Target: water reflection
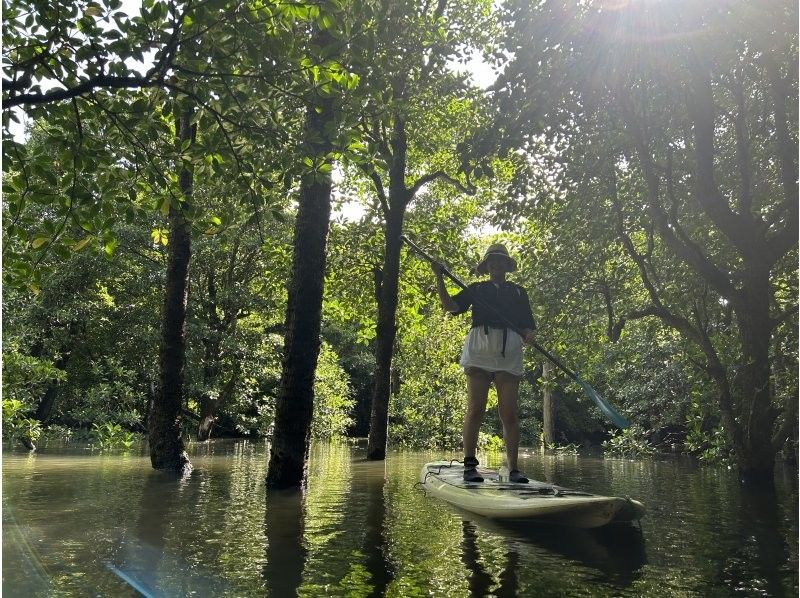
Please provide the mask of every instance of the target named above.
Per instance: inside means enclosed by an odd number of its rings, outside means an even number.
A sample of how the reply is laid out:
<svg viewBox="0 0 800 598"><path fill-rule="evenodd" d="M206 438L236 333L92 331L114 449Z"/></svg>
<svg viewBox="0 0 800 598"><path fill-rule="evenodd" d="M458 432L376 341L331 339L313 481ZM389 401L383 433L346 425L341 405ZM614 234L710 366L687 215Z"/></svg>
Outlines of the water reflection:
<svg viewBox="0 0 800 598"><path fill-rule="evenodd" d="M388 586L394 578L393 566L387 557L387 538L384 530L386 517L386 510L384 496L385 474L385 462L372 462L364 460L354 465L360 475L353 478L352 495L357 496L359 491L363 492L366 513L364 519L364 535L361 548L362 553L366 555L365 564L371 586L367 596L374 597L385 595Z"/></svg>
<svg viewBox="0 0 800 598"><path fill-rule="evenodd" d="M269 595L277 597L296 595L301 583L307 551L303 543L304 529L304 496L302 490L269 490L266 495L266 502L264 526L265 530L266 546L263 577Z"/></svg>
<svg viewBox="0 0 800 598"><path fill-rule="evenodd" d="M43 560L37 551L35 542L28 526L19 523L13 510L4 501L2 512L3 540L3 550L2 559L4 567L3 576L3 585L9 584L20 589L25 595L45 595L50 588L50 575L44 565Z"/></svg>
<svg viewBox="0 0 800 598"><path fill-rule="evenodd" d="M747 591L758 590L766 595L779 596L789 593L790 589L782 584L783 575L781 570L789 557L784 539L780 531L780 508L777 495L773 489L765 490L746 486L742 491L742 512L749 514L748 530L750 534L740 536L738 544L732 554L725 562L721 574L727 583L735 583L739 580L748 580L748 584L740 590Z"/></svg>
<svg viewBox="0 0 800 598"><path fill-rule="evenodd" d="M496 581L484 566L477 539L477 529L473 523L466 519L462 523L463 540L461 544L462 550L462 561L468 571L468 580L470 596L482 597L488 595ZM517 596L517 567L519 563L519 553L510 546L505 555L506 562L499 579L499 587L491 594L497 596Z"/></svg>
<svg viewBox="0 0 800 598"><path fill-rule="evenodd" d="M176 524L181 525L182 505L196 504L203 473L195 469L189 477L180 477L169 473L152 471L144 479L136 524L129 529L124 530L118 540L118 547L105 562L105 566L132 589L144 596L183 596L203 593L220 596L230 593L229 584L206 567L193 565L170 544L169 537Z"/></svg>
<svg viewBox="0 0 800 598"><path fill-rule="evenodd" d="M385 529L386 507L384 496L385 462L366 461L363 457L354 455L350 446L336 444L317 448L311 455L318 465L311 468L306 503L304 538L307 551L303 567L302 582L296 593L302 596L384 596L394 577L393 567L387 556L388 540Z"/></svg>
<svg viewBox="0 0 800 598"><path fill-rule="evenodd" d="M639 498L649 507L641 526L590 530L499 523L456 510L414 487L421 465L442 455L419 452L392 452L385 462L366 462L363 449L343 444L316 444L312 450L307 493L266 493L264 486L267 452L264 443L219 442L201 445L191 457L195 467L190 479L176 480L152 470L147 457L79 452L3 455L3 591L10 596L92 595L313 596L374 596L589 595L594 596L797 595L797 478L779 481L776 494L766 496L740 487L733 471L681 461L617 461L577 457L525 456L520 464L528 473L564 486Z"/></svg>
<svg viewBox="0 0 800 598"><path fill-rule="evenodd" d="M544 551L557 558L563 557L581 565L595 569L603 574L601 578L619 588L628 587L637 577L637 573L647 562L643 535L639 529L631 526L612 526L595 530L577 529L521 522L498 522L472 514L462 513L462 561L468 570L470 594L474 596L484 596L494 584L493 595L515 596L518 592L518 567L527 546L540 554ZM478 547L478 538L481 533L500 542L502 549L492 551L492 558L496 560L500 552L505 564L496 579L485 568L486 559Z"/></svg>

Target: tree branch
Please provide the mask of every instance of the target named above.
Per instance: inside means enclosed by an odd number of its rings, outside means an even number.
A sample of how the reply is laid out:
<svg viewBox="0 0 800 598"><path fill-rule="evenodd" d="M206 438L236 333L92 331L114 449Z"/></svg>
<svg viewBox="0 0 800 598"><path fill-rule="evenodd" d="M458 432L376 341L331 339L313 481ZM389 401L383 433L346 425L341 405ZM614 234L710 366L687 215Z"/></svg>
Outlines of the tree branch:
<svg viewBox="0 0 800 598"><path fill-rule="evenodd" d="M384 217L388 217L389 209L388 201L383 183L379 175L374 170L367 172L373 182L380 204Z"/></svg>
<svg viewBox="0 0 800 598"><path fill-rule="evenodd" d="M714 175L714 139L715 125L713 92L708 68L700 59L690 60L691 84L691 91L688 108L694 124L696 164L697 169L694 178L694 194L698 203L716 226L746 258L757 258L766 248L757 234L751 218L747 218L731 210L727 200L718 188Z"/></svg>
<svg viewBox="0 0 800 598"><path fill-rule="evenodd" d="M776 261L797 244L798 230L798 219L800 221L797 173L797 164L798 144L796 139L789 134L786 100L789 96L785 78L781 77L777 64L768 54L764 59L772 93L780 169L781 182L783 190L783 204L786 215L784 228L774 237L767 242L772 263Z"/></svg>
<svg viewBox="0 0 800 598"><path fill-rule="evenodd" d="M99 88L122 89L160 87L163 83L163 79L150 79L146 77L136 76L123 77L101 74L90 78L71 88L57 89L42 93L34 93L20 94L3 100L3 110L23 105L35 106L77 97Z"/></svg>
<svg viewBox="0 0 800 598"><path fill-rule="evenodd" d="M72 87L66 86L61 89L54 89L46 92L12 94L21 89L21 82L30 82L31 78L26 76L20 81L3 80L3 92L13 92L9 97L3 98L3 109L26 105L35 106L76 98L99 88L118 89L162 87L167 73L171 67L181 41L180 34L184 17L192 7L192 2L187 2L182 12L176 13L175 4L169 5L173 14L171 35L164 47L159 59L144 76L136 75L124 76L110 75L105 72L92 76ZM101 61L100 68L105 67L105 63Z"/></svg>
<svg viewBox="0 0 800 598"><path fill-rule="evenodd" d="M740 192L738 205L740 214L746 218L753 218L752 209L752 192L750 152L746 118L746 104L744 92L744 85L742 79L734 75L732 90L736 103L736 108L733 118L736 139L737 161L740 178Z"/></svg>
<svg viewBox="0 0 800 598"><path fill-rule="evenodd" d="M456 188L463 193L469 195L474 195L476 192L476 188L470 184L466 186L457 179L449 175L443 171L437 171L422 176L413 184L409 191L411 197L414 197L421 187L438 179L444 180Z"/></svg>
<svg viewBox="0 0 800 598"><path fill-rule="evenodd" d="M738 300L738 292L732 284L727 274L722 271L707 257L696 243L689 243L688 236L682 239L677 235L659 198L659 178L638 119L626 94L619 93L620 102L627 127L630 130L645 179L650 213L661 237L674 253L712 285L722 295L730 300Z"/></svg>

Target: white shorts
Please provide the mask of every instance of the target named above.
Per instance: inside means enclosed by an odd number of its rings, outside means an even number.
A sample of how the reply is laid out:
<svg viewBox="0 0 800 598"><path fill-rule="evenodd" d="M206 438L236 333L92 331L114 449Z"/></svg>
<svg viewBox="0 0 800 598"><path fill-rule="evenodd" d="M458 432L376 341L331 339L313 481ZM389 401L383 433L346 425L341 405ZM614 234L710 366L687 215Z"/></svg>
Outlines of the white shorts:
<svg viewBox="0 0 800 598"><path fill-rule="evenodd" d="M459 363L462 368L476 367L491 372L504 371L520 377L524 374L523 355L523 342L522 337L511 329L507 329L505 356L502 355L503 339L503 329L497 328L488 328L488 335L484 327L479 326L471 329L464 342L461 358Z"/></svg>

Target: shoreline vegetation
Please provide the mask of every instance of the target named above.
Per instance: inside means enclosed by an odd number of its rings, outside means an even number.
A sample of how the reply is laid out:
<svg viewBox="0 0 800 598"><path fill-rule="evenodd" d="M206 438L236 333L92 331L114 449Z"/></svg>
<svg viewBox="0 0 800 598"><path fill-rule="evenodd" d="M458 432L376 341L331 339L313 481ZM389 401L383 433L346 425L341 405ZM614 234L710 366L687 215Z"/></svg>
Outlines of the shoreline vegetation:
<svg viewBox="0 0 800 598"><path fill-rule="evenodd" d="M535 455L600 457L605 458L646 459L685 458L700 463L731 465L732 461L729 454L725 454L712 445L703 445L691 450L687 445L672 441L659 445L653 445L649 439L653 435L636 426L613 433L599 444L579 443L567 443L548 445L542 440L543 432L539 433L537 442L519 447L523 451ZM94 425L90 428L69 428L59 425L37 426L34 420L26 423L24 419L5 433L3 443L5 449L34 451L39 450L49 451L72 447L83 448L93 451L123 454L145 450L147 441L147 433L127 430L117 424ZM187 447L200 447L208 444L247 441L269 444L269 437L254 435L221 435L199 441L186 429L183 439ZM501 461L505 448L501 435L481 432L478 445L479 451ZM331 435L312 438L316 441L342 443L350 446L366 448L369 437ZM433 446L420 444L397 447L398 451L439 451L443 454L458 454L461 446ZM793 464L790 459L776 461L777 466Z"/></svg>

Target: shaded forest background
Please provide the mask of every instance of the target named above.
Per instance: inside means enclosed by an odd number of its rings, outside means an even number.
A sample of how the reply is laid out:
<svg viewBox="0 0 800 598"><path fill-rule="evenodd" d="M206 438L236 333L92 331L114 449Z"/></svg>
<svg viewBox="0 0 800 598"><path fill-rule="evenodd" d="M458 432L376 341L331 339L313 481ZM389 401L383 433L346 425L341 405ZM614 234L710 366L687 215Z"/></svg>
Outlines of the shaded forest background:
<svg viewBox="0 0 800 598"><path fill-rule="evenodd" d="M137 15L117 1L8 1L3 7L3 438L32 445L42 437L88 439L110 446L148 435L154 467L180 467L184 439L235 436L274 437L271 471L301 469L309 437L370 436L370 455L381 459L387 447L457 448L466 392L457 360L469 320L440 312L429 267L401 249L401 232L433 251L465 280L490 242L507 242L521 267L514 277L531 295L542 345L558 355L636 424L623 434L613 432L577 386L549 371L533 352L526 356L530 376L521 393L522 444L541 443L544 397L553 397L555 445L600 445L619 451L679 450L706 459L731 459L744 474L769 478L774 458L797 458L797 105L797 7L795 2L592 2L323 0L317 2L145 1ZM498 79L486 89L475 85L464 65L476 54L496 69ZM497 445L500 423L490 410L481 445ZM11 134L24 117L29 129L24 140ZM360 205L356 218L341 215L346 205Z"/></svg>

